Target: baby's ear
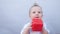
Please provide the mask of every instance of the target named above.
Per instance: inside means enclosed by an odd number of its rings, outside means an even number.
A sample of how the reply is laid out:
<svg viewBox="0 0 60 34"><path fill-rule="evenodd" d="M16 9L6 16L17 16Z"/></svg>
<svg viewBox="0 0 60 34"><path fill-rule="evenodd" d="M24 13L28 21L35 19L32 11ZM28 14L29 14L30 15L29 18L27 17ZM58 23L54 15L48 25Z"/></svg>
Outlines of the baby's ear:
<svg viewBox="0 0 60 34"><path fill-rule="evenodd" d="M30 15L30 11L29 13L29 17L32 17Z"/></svg>
<svg viewBox="0 0 60 34"><path fill-rule="evenodd" d="M31 17L31 15L29 14L30 19Z"/></svg>
<svg viewBox="0 0 60 34"><path fill-rule="evenodd" d="M42 16L43 18L43 13Z"/></svg>
<svg viewBox="0 0 60 34"><path fill-rule="evenodd" d="M32 17L30 15L29 13L29 17Z"/></svg>
<svg viewBox="0 0 60 34"><path fill-rule="evenodd" d="M42 12L42 16L43 18L43 14Z"/></svg>

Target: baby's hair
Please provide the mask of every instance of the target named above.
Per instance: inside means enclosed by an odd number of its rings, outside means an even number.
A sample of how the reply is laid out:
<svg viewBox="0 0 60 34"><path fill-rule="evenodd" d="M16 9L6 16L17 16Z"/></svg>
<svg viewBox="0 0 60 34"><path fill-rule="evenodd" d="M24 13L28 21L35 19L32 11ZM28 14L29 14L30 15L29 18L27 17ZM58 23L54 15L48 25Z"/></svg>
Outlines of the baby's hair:
<svg viewBox="0 0 60 34"><path fill-rule="evenodd" d="M33 3L35 4L29 9L29 14L30 16L30 12L32 7L36 7L36 6L41 8L42 10L41 5L40 7L37 3Z"/></svg>
<svg viewBox="0 0 60 34"><path fill-rule="evenodd" d="M41 7L36 3L34 3L34 5L32 7L36 6Z"/></svg>

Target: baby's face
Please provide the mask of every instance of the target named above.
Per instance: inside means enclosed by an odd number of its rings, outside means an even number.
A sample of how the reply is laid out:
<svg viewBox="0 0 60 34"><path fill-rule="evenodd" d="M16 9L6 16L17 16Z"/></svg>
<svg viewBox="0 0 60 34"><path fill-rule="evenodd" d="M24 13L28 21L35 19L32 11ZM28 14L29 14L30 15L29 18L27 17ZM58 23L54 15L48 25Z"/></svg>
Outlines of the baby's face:
<svg viewBox="0 0 60 34"><path fill-rule="evenodd" d="M43 16L42 12L42 8L41 8L37 6L33 7L32 6L30 13L30 17L31 19L36 18L42 18L42 14Z"/></svg>

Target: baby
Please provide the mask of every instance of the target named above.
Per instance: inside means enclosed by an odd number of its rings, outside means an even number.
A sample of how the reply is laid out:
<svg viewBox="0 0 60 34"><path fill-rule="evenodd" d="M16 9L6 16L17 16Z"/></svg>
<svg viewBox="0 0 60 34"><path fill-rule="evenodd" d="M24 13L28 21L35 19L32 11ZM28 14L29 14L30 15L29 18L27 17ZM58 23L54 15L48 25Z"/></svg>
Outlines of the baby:
<svg viewBox="0 0 60 34"><path fill-rule="evenodd" d="M39 5L35 4L30 8L29 15L29 16L31 19L32 21L33 18L37 18L42 19L43 15L42 9ZM31 22L30 22L28 23L24 26L24 27L21 32L21 34L30 34L31 32L33 33L35 32L32 32L31 27L32 28L31 26ZM48 34L48 31L44 23L43 25L42 32L38 33L41 34Z"/></svg>

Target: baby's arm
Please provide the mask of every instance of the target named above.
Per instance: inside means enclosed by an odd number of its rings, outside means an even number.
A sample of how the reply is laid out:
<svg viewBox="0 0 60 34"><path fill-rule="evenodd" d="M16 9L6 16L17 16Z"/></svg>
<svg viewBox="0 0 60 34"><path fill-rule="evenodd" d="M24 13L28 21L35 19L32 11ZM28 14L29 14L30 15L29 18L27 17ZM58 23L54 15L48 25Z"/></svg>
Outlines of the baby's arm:
<svg viewBox="0 0 60 34"><path fill-rule="evenodd" d="M49 34L50 31L48 29L46 23L43 23L43 28L42 33L45 34Z"/></svg>
<svg viewBox="0 0 60 34"><path fill-rule="evenodd" d="M29 34L29 31L31 27L31 24L26 24L21 32L21 34Z"/></svg>
<svg viewBox="0 0 60 34"><path fill-rule="evenodd" d="M48 32L44 27L42 33L43 34L48 34Z"/></svg>
<svg viewBox="0 0 60 34"><path fill-rule="evenodd" d="M28 34L29 32L29 28L27 26L27 29L26 27L22 33L23 34Z"/></svg>

